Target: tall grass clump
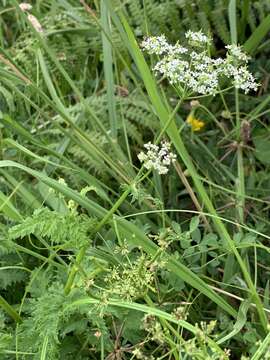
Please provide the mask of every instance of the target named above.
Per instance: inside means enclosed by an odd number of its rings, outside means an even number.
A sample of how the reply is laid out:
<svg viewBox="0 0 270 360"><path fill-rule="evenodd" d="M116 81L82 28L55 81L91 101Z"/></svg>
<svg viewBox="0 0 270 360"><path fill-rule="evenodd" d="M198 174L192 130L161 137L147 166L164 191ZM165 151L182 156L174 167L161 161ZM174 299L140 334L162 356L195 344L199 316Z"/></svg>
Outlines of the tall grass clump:
<svg viewBox="0 0 270 360"><path fill-rule="evenodd" d="M269 203L270 188L269 175L269 38L270 22L268 1L204 0L188 1L50 0L21 3L16 0L0 0L0 152L0 358L22 360L92 359L115 360L270 359L269 311L269 275Z"/></svg>

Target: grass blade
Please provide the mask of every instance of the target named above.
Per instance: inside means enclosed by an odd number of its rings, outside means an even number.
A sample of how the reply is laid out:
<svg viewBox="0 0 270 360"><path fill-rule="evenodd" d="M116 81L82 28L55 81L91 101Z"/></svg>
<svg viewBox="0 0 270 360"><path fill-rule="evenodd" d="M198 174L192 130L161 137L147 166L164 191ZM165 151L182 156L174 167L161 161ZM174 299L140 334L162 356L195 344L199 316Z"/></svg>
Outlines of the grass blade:
<svg viewBox="0 0 270 360"><path fill-rule="evenodd" d="M184 320L178 320L172 315L155 307L150 306L133 302L127 302L117 299L109 299L107 303L109 306L126 308L138 311L158 317L162 319L178 325L182 327L190 332L195 335L197 334L198 328L190 324ZM68 311L70 308L82 306L88 304L100 304L100 300L92 298L87 298L83 299L79 299L65 307L63 311ZM219 352L223 354L223 352L215 342L211 339L207 337L207 342L213 346Z"/></svg>
<svg viewBox="0 0 270 360"><path fill-rule="evenodd" d="M12 306L10 306L8 302L0 295L0 305L9 315L9 316L15 320L15 322L20 323L22 321L20 315L14 310Z"/></svg>
<svg viewBox="0 0 270 360"><path fill-rule="evenodd" d="M236 18L237 20L236 7L236 0L230 0L228 8L228 14L230 27L231 41L232 44L237 44L237 23Z"/></svg>
<svg viewBox="0 0 270 360"><path fill-rule="evenodd" d="M103 55L104 73L106 86L108 105L108 109L110 121L111 132L111 136L115 139L117 139L117 125L116 106L114 92L115 90L113 66L113 60L112 47L110 42L103 32L102 33ZM101 24L104 30L109 37L111 36L111 29L108 9L106 4L104 0L101 0Z"/></svg>
<svg viewBox="0 0 270 360"><path fill-rule="evenodd" d="M269 349L270 339L270 332L269 332L262 343L261 343L259 347L255 353L252 357L251 360L256 360L263 359L262 357L267 350Z"/></svg>
<svg viewBox="0 0 270 360"><path fill-rule="evenodd" d="M9 219L17 221L20 221L22 218L18 210L15 208L10 199L11 195L8 197L2 192L0 190L0 212L3 212ZM14 191L13 189L13 193L15 193L17 189L16 187Z"/></svg>
<svg viewBox="0 0 270 360"><path fill-rule="evenodd" d="M269 15L265 17L265 18L261 23L255 30L245 43L244 46L244 50L249 53L251 54L255 52L257 48L260 43L270 30L270 13Z"/></svg>
<svg viewBox="0 0 270 360"><path fill-rule="evenodd" d="M239 333L244 326L247 320L247 312L250 304L249 301L245 301L241 303L238 314L236 323L234 324L233 329L231 332L221 339L216 342L219 344L221 344L225 342L234 336Z"/></svg>

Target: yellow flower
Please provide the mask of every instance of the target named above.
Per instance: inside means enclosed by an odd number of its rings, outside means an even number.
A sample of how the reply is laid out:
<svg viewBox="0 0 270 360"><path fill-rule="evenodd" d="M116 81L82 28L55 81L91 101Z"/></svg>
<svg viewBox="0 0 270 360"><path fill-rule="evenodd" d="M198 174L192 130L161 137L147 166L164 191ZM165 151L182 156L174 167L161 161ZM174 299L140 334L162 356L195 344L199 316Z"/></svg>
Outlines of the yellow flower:
<svg viewBox="0 0 270 360"><path fill-rule="evenodd" d="M192 131L197 132L195 131L200 131L205 125L205 123L204 122L200 120L195 118L192 113L187 117L186 121L191 127Z"/></svg>

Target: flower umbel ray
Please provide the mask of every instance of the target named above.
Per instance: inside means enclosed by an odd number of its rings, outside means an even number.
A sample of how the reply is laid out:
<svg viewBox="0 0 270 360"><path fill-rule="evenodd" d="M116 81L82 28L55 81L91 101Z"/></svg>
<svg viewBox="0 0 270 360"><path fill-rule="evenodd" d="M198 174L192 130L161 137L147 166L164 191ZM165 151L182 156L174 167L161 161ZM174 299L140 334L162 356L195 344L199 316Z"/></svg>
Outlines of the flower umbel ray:
<svg viewBox="0 0 270 360"><path fill-rule="evenodd" d="M196 118L195 117L193 114L189 114L186 120L186 121L191 127L192 131L196 132L201 130L205 125L206 124L202 121Z"/></svg>

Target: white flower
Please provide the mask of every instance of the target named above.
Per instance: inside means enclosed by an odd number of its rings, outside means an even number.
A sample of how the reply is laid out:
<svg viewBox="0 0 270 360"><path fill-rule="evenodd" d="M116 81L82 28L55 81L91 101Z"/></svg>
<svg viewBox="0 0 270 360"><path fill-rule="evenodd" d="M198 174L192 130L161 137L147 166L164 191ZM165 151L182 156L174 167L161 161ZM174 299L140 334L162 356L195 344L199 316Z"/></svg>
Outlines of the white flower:
<svg viewBox="0 0 270 360"><path fill-rule="evenodd" d="M233 78L233 82L235 87L244 90L245 93L248 93L250 90L257 91L258 87L258 85L255 80L252 74L247 70L246 66L243 66L237 67L231 64L227 64L227 65L224 70L226 75Z"/></svg>
<svg viewBox="0 0 270 360"><path fill-rule="evenodd" d="M143 146L147 149L146 153L142 152L138 155L139 160L144 163L145 168L148 169L152 169L157 170L159 174L166 174L168 171L169 167L176 159L176 155L170 152L170 144L167 142L163 142L160 147L157 145L153 144L149 142Z"/></svg>
<svg viewBox="0 0 270 360"><path fill-rule="evenodd" d="M184 76L185 72L187 72L189 67L189 63L186 61L182 60L172 57L165 57L160 61L156 64L153 70L156 72L158 72L167 77L172 84L183 81L182 76Z"/></svg>
<svg viewBox="0 0 270 360"><path fill-rule="evenodd" d="M234 44L230 45L225 46L225 47L228 51L229 56L230 55L237 60L241 61L246 62L249 60L249 57L242 51L241 47L238 46Z"/></svg>
<svg viewBox="0 0 270 360"><path fill-rule="evenodd" d="M152 54L161 55L166 53L169 54L181 54L185 53L189 50L188 49L183 47L177 43L178 44L172 45L170 45L167 41L166 37L163 35L156 37L151 37L147 38L141 43L141 47L145 50L150 54Z"/></svg>
<svg viewBox="0 0 270 360"><path fill-rule="evenodd" d="M189 83L189 87L194 91L192 92L203 94L213 94L217 91L218 85L218 73L215 71L210 72L204 71L198 71L190 73L192 76Z"/></svg>
<svg viewBox="0 0 270 360"><path fill-rule="evenodd" d="M174 46L168 43L164 35L157 37L152 37L144 40L142 47L151 54L156 54L161 57L153 69L156 74L160 74L167 79L172 84L179 87L180 90L185 91L187 95L198 93L204 95L215 95L219 89L219 80L224 76L231 80L234 86L247 92L251 90L257 90L258 85L246 66L249 58L237 45L230 45L226 46L227 50L226 58L218 58L212 59L209 55L207 48L211 43L211 39L201 32L194 32L188 31L186 34L189 46L185 48L177 43Z"/></svg>
<svg viewBox="0 0 270 360"><path fill-rule="evenodd" d="M200 31L198 32L187 31L185 34L185 36L188 40L191 43L195 45L205 44L209 44L211 41L212 40Z"/></svg>
<svg viewBox="0 0 270 360"><path fill-rule="evenodd" d="M179 54L183 54L188 52L188 49L182 46L177 43L178 44L172 45L168 45L167 48L167 53L173 55Z"/></svg>
<svg viewBox="0 0 270 360"><path fill-rule="evenodd" d="M160 35L162 36L154 37L150 37L144 40L141 45L143 49L145 49L149 54L153 54L160 55L167 52L168 47L169 45L164 35Z"/></svg>
<svg viewBox="0 0 270 360"><path fill-rule="evenodd" d="M24 12L29 11L32 9L32 5L28 3L20 3L19 5L20 9Z"/></svg>
<svg viewBox="0 0 270 360"><path fill-rule="evenodd" d="M180 83L183 87L185 86L192 90L192 92L206 94L210 94L216 92L218 85L218 71L215 70L211 58L207 57L202 57L196 58L195 56L191 56L193 59L192 67L188 61L179 59L172 56L168 56L159 61L154 67L154 71L158 72L167 77L171 84L175 84Z"/></svg>

